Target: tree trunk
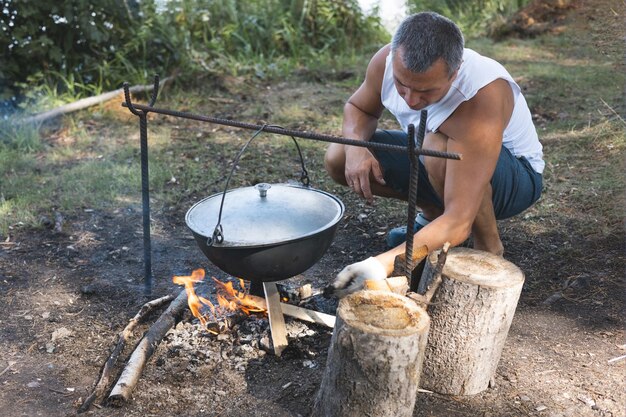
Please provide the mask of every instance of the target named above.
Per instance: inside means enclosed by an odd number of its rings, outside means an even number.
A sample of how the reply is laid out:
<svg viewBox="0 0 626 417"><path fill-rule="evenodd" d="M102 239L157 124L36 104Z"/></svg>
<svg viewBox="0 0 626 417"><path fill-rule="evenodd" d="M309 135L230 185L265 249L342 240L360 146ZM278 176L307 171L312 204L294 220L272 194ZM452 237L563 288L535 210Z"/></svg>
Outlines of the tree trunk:
<svg viewBox="0 0 626 417"><path fill-rule="evenodd" d="M495 373L524 282L524 275L518 267L502 258L489 253L466 248L453 248L449 253L442 274L442 281L428 308L431 324L420 387L440 393L455 395L473 395L485 390ZM426 263L423 279L434 269L437 261L437 254L431 254Z"/></svg>
<svg viewBox="0 0 626 417"><path fill-rule="evenodd" d="M337 312L337 319L332 338L325 371L312 413L312 417L392 416L396 417L411 416L414 408L430 320L425 311L407 298L393 293L380 291L361 291L341 299Z"/></svg>

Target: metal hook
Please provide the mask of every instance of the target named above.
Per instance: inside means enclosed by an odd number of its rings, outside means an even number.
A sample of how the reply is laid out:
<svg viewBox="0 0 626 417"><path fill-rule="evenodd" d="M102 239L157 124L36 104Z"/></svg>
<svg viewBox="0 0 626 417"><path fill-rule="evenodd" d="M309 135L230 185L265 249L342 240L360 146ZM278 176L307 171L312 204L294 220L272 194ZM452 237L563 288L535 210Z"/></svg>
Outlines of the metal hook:
<svg viewBox="0 0 626 417"><path fill-rule="evenodd" d="M149 107L153 107L156 101L158 93L159 85L159 76L160 75L156 74L154 76L154 80L153 89L150 102L149 103Z"/></svg>
<svg viewBox="0 0 626 417"><path fill-rule="evenodd" d="M129 87L129 83L124 81L123 86L125 101L126 105L131 112L133 114L137 116L141 116L141 113L137 110L134 107L131 101Z"/></svg>

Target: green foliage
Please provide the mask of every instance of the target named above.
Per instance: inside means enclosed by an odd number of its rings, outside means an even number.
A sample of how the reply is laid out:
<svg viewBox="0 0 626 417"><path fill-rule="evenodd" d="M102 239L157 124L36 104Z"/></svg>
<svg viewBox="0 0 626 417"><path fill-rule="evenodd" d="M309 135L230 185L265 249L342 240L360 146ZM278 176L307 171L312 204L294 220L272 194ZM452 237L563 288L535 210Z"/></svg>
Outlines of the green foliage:
<svg viewBox="0 0 626 417"><path fill-rule="evenodd" d="M45 0L2 0L2 12L0 16L0 47L2 51L2 65L0 69L0 94L5 98L10 94L15 94L13 86L23 83L40 83L46 81L68 79L72 73L77 82L84 84L96 82L96 69L100 63L109 59L113 53L133 37L132 31L128 29L138 15L137 3L133 0L68 0L61 2L52 2Z"/></svg>
<svg viewBox="0 0 626 417"><path fill-rule="evenodd" d="M45 0L0 0L4 10L0 14L0 45L3 51L0 61L0 101L25 92L29 103L37 102L37 108L31 110L39 111L64 102L120 87L123 82L144 83L155 73L166 75L177 72L190 81L199 73L249 73L264 77L287 72L295 67L321 61L332 63L336 55L351 55L355 51L379 46L388 39L377 18L363 15L356 0L247 0L170 0L158 9L155 0L67 0L63 2L52 2Z"/></svg>
<svg viewBox="0 0 626 417"><path fill-rule="evenodd" d="M443 15L451 19L457 23L466 37L478 36L485 34L493 23L506 17L528 4L529 0L408 0L409 9L412 13L422 11L430 10Z"/></svg>

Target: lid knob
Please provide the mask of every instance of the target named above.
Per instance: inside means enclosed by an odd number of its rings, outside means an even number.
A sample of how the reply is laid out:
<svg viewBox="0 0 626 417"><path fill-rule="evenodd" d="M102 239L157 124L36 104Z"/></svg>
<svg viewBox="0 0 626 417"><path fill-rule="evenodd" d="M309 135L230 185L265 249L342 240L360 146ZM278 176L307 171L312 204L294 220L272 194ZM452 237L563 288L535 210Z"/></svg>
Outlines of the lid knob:
<svg viewBox="0 0 626 417"><path fill-rule="evenodd" d="M259 192L260 197L265 198L267 194L267 189L268 191L271 187L271 185L267 183L259 183L254 186L254 188L258 190Z"/></svg>

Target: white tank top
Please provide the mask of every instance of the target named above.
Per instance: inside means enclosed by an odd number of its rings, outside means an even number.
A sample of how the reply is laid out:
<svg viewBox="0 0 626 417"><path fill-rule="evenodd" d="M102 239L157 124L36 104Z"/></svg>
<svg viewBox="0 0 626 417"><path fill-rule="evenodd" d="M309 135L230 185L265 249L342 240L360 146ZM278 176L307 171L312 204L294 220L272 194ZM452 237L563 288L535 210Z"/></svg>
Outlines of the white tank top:
<svg viewBox="0 0 626 417"><path fill-rule="evenodd" d="M447 94L439 102L428 105L427 132L436 132L444 121L452 114L461 103L469 100L484 86L499 78L505 79L511 86L514 98L514 107L512 115L503 135L503 145L516 157L525 156L536 172L542 173L545 165L543 158L542 146L539 141L530 111L520 88L503 66L494 60L483 56L472 50L465 48L463 56L463 60L457 76ZM381 102L396 118L405 132L409 124L414 124L417 130L420 118L420 112L410 109L395 87L390 53L386 59L386 64L381 91Z"/></svg>

